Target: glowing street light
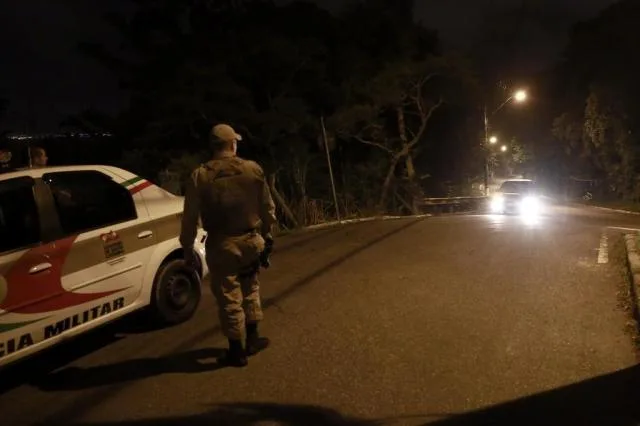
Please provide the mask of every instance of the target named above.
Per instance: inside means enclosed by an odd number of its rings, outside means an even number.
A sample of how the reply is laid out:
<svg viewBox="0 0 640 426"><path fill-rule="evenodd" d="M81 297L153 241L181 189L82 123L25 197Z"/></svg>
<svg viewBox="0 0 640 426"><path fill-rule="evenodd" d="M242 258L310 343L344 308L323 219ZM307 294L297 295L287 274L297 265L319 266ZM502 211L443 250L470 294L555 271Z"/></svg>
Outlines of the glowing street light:
<svg viewBox="0 0 640 426"><path fill-rule="evenodd" d="M494 115L498 112L505 106L511 102L522 103L526 101L528 96L527 91L521 89L514 92L501 104L492 112L488 112L487 104L484 105L484 144L494 144L498 142L498 140L496 136L489 137L489 117ZM489 151L485 149L484 170L484 183L485 195L488 195L489 177ZM503 153L508 151L507 145L503 145L500 149Z"/></svg>
<svg viewBox="0 0 640 426"><path fill-rule="evenodd" d="M518 90L514 95L513 97L516 102L523 102L527 99L527 95L526 91L522 90Z"/></svg>

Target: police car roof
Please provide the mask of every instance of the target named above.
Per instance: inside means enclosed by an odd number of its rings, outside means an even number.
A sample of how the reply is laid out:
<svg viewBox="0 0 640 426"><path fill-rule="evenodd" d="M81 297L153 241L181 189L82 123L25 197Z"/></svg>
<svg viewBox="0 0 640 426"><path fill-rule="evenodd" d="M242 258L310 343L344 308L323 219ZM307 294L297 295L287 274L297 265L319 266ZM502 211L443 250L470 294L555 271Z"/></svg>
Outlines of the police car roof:
<svg viewBox="0 0 640 426"><path fill-rule="evenodd" d="M0 181L15 178L29 176L29 177L38 178L47 173L56 172L81 171L92 170L112 172L113 173L121 176L125 174L130 174L130 173L117 167L104 165L71 165L67 166L61 166L25 168L14 169L11 171L4 173L0 173Z"/></svg>

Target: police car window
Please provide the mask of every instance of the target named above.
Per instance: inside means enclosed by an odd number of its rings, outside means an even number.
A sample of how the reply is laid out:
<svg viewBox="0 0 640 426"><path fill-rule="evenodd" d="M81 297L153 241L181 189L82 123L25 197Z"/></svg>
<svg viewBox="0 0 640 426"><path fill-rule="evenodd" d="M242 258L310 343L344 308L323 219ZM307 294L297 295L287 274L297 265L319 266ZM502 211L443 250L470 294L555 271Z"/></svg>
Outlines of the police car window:
<svg viewBox="0 0 640 426"><path fill-rule="evenodd" d="M25 177L23 178L11 179L0 182L0 252L4 252L27 247L40 242L40 226L38 209L34 197L33 186L34 182L32 178Z"/></svg>
<svg viewBox="0 0 640 426"><path fill-rule="evenodd" d="M103 227L114 224L136 219L137 215L135 204L128 190L121 185L115 182L108 176L102 173L94 171L75 171L71 172L56 172L43 175L43 179L49 186L52 192L63 231L67 234L73 234Z"/></svg>

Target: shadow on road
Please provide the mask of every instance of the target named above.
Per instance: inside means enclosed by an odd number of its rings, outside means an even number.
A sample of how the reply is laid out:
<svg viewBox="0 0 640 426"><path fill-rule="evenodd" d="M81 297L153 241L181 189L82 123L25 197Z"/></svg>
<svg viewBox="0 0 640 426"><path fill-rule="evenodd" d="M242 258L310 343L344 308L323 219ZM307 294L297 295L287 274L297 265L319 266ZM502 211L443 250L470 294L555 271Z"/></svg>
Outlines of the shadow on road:
<svg viewBox="0 0 640 426"><path fill-rule="evenodd" d="M349 418L331 409L315 406L263 403L237 403L216 406L211 410L201 414L178 417L156 418L126 421L79 423L65 423L77 426L113 426L190 425L194 426L207 425L258 426L270 422L283 426L379 426L403 424L411 418L411 424L420 424L434 426L509 426L517 425L574 426L637 426L640 422L640 365L588 380L464 414L438 415L429 414L370 420ZM448 416L440 421L433 417Z"/></svg>
<svg viewBox="0 0 640 426"><path fill-rule="evenodd" d="M98 351L120 340L125 337L113 332L113 328L108 326L80 336L64 345L54 347L27 359L7 367L0 372L0 395L10 391L22 385L38 378L94 352Z"/></svg>
<svg viewBox="0 0 640 426"><path fill-rule="evenodd" d="M640 422L640 365L636 366L567 386L544 392L520 399L425 424L432 426L466 426L557 425L588 426L638 426Z"/></svg>
<svg viewBox="0 0 640 426"><path fill-rule="evenodd" d="M640 422L640 366L635 366L620 371L509 402L462 414L427 414L368 420L347 417L334 410L317 406L268 403L238 403L219 405L204 413L184 416L103 422L64 422L68 425L83 426L115 426L188 425L192 426L209 425L257 426L265 424L276 424L283 426L389 426L402 424L440 426L511 426L515 425L576 426L637 426Z"/></svg>
<svg viewBox="0 0 640 426"><path fill-rule="evenodd" d="M106 325L90 331L62 344L50 348L7 367L0 371L0 395L27 383L32 382L50 373L95 352L99 351L125 338L129 335L147 333L165 328L156 326L150 322L143 312L135 312Z"/></svg>
<svg viewBox="0 0 640 426"><path fill-rule="evenodd" d="M237 403L217 406L212 410L202 414L178 417L160 418L126 421L79 423L65 423L70 426L147 426L156 425L171 426L176 425L205 426L247 426L267 424L276 424L280 426L295 426L299 425L312 426L374 426L383 424L378 422L351 418L346 417L334 410L316 406L261 403Z"/></svg>
<svg viewBox="0 0 640 426"><path fill-rule="evenodd" d="M32 381L33 385L44 391L58 391L79 390L137 380L169 373L190 373L209 372L224 368L224 365L218 365L215 359L224 354L224 349L210 348L205 348L158 358L145 358L128 360L118 363L88 368L70 367Z"/></svg>

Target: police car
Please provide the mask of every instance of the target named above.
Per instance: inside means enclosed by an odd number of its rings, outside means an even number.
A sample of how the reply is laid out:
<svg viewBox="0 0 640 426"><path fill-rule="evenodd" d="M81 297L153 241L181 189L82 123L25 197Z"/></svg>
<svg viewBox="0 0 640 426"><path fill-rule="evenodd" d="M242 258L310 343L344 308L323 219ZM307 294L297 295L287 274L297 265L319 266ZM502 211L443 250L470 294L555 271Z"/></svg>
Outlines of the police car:
<svg viewBox="0 0 640 426"><path fill-rule="evenodd" d="M52 167L18 170L0 174L0 367L8 364L142 308L146 309L162 324L175 324L188 320L198 307L201 295L201 279L208 273L204 259L204 231L199 229L195 245L198 263L196 270L186 267L178 238L181 226L183 199L168 192L146 180L120 168L99 165Z"/></svg>

